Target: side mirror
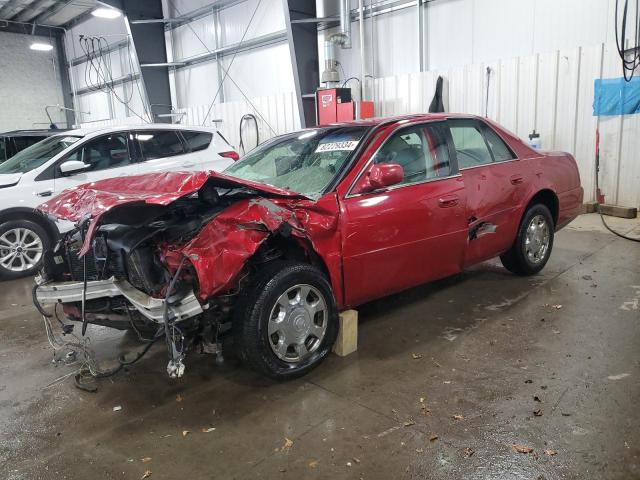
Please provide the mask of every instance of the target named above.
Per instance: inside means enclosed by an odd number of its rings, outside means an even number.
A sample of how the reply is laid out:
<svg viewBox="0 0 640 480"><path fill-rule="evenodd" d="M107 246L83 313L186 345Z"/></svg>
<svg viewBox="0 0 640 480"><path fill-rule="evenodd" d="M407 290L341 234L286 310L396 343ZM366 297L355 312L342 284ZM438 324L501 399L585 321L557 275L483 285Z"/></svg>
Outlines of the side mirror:
<svg viewBox="0 0 640 480"><path fill-rule="evenodd" d="M373 164L365 174L354 193L364 193L383 188L389 187L401 183L404 178L404 172L401 165L393 163L384 163L380 164Z"/></svg>
<svg viewBox="0 0 640 480"><path fill-rule="evenodd" d="M80 161L76 160L69 160L62 163L59 168L61 173L66 175L78 172L86 169L90 166Z"/></svg>

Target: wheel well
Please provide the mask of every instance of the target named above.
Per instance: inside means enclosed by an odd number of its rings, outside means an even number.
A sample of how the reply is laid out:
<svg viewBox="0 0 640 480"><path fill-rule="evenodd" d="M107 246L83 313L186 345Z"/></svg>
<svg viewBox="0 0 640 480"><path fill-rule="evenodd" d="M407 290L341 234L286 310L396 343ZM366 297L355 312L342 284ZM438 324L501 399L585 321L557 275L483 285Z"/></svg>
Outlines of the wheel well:
<svg viewBox="0 0 640 480"><path fill-rule="evenodd" d="M559 213L559 203L558 198L552 190L548 189L544 189L536 193L529 202L525 211L532 205L537 204L542 204L546 206L550 211L552 215L554 224L558 225L557 224Z"/></svg>
<svg viewBox="0 0 640 480"><path fill-rule="evenodd" d="M274 234L267 239L259 248L252 258L252 261L256 264L263 264L276 259L294 260L303 263L307 263L314 266L322 271L331 284L331 278L328 269L323 260L315 251L309 242L302 239L289 236L283 236L278 234Z"/></svg>
<svg viewBox="0 0 640 480"><path fill-rule="evenodd" d="M10 221L26 220L37 224L45 230L49 236L49 240L53 241L58 237L59 233L56 226L42 214L34 210L26 208L22 208L20 209L12 209L0 212L0 224Z"/></svg>

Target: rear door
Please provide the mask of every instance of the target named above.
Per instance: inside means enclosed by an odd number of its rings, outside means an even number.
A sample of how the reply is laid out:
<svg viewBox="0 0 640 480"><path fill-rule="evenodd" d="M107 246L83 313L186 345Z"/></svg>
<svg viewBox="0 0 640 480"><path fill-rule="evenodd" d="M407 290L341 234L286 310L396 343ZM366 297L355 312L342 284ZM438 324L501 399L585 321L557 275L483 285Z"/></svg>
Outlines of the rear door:
<svg viewBox="0 0 640 480"><path fill-rule="evenodd" d="M347 194L342 203L343 266L346 303L356 305L438 278L458 272L462 267L467 236L464 183L457 170L447 139L448 131L446 123L436 122L404 127L391 134L370 161L377 163L394 163L402 166L405 176L402 184L362 194ZM362 178L369 165L363 168Z"/></svg>
<svg viewBox="0 0 640 480"><path fill-rule="evenodd" d="M459 168L465 183L467 200L467 216L469 231L469 243L464 265L471 265L492 258L506 250L512 245L519 220L516 215L523 196L526 183L525 173L521 163L513 152L494 130L482 121L475 119L448 119Z"/></svg>
<svg viewBox="0 0 640 480"><path fill-rule="evenodd" d="M187 150L181 137L177 131L172 129L156 129L152 130L135 130L133 133L133 138L139 153L141 162L140 167L141 172L146 173L168 171L183 171L194 170L195 163L188 158Z"/></svg>

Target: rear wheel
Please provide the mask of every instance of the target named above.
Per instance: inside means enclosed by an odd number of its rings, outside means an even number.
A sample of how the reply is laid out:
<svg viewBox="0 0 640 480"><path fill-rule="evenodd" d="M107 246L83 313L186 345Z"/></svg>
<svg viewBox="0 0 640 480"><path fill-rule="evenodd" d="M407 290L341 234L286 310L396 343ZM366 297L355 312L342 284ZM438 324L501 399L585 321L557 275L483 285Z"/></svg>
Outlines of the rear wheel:
<svg viewBox="0 0 640 480"><path fill-rule="evenodd" d="M537 273L546 265L552 251L555 227L551 213L545 205L535 204L528 208L521 222L516 240L510 250L505 253L500 258L504 267L515 274L525 276Z"/></svg>
<svg viewBox="0 0 640 480"><path fill-rule="evenodd" d="M49 238L45 230L39 225L33 222L24 220L4 222L0 227L0 279L12 279L35 274L41 266L44 252L49 246Z"/></svg>
<svg viewBox="0 0 640 480"><path fill-rule="evenodd" d="M259 273L243 293L238 303L234 316L234 342L242 360L255 370L267 376L277 379L295 378L304 374L319 365L330 352L336 338L338 329L337 310L331 287L323 273L311 265L293 262L275 262Z"/></svg>

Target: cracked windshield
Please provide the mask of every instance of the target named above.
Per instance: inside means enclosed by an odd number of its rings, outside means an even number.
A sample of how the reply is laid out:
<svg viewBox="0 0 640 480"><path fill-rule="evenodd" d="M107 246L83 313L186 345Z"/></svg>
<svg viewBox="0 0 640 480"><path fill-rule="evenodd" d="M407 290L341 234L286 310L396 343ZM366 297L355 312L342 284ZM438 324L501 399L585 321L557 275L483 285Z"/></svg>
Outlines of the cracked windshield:
<svg viewBox="0 0 640 480"><path fill-rule="evenodd" d="M224 173L239 178L259 182L299 193L311 198L318 198L340 170L350 155L357 147L368 128L351 126L326 129L319 129L300 132L275 138L250 152L238 162L230 166Z"/></svg>

